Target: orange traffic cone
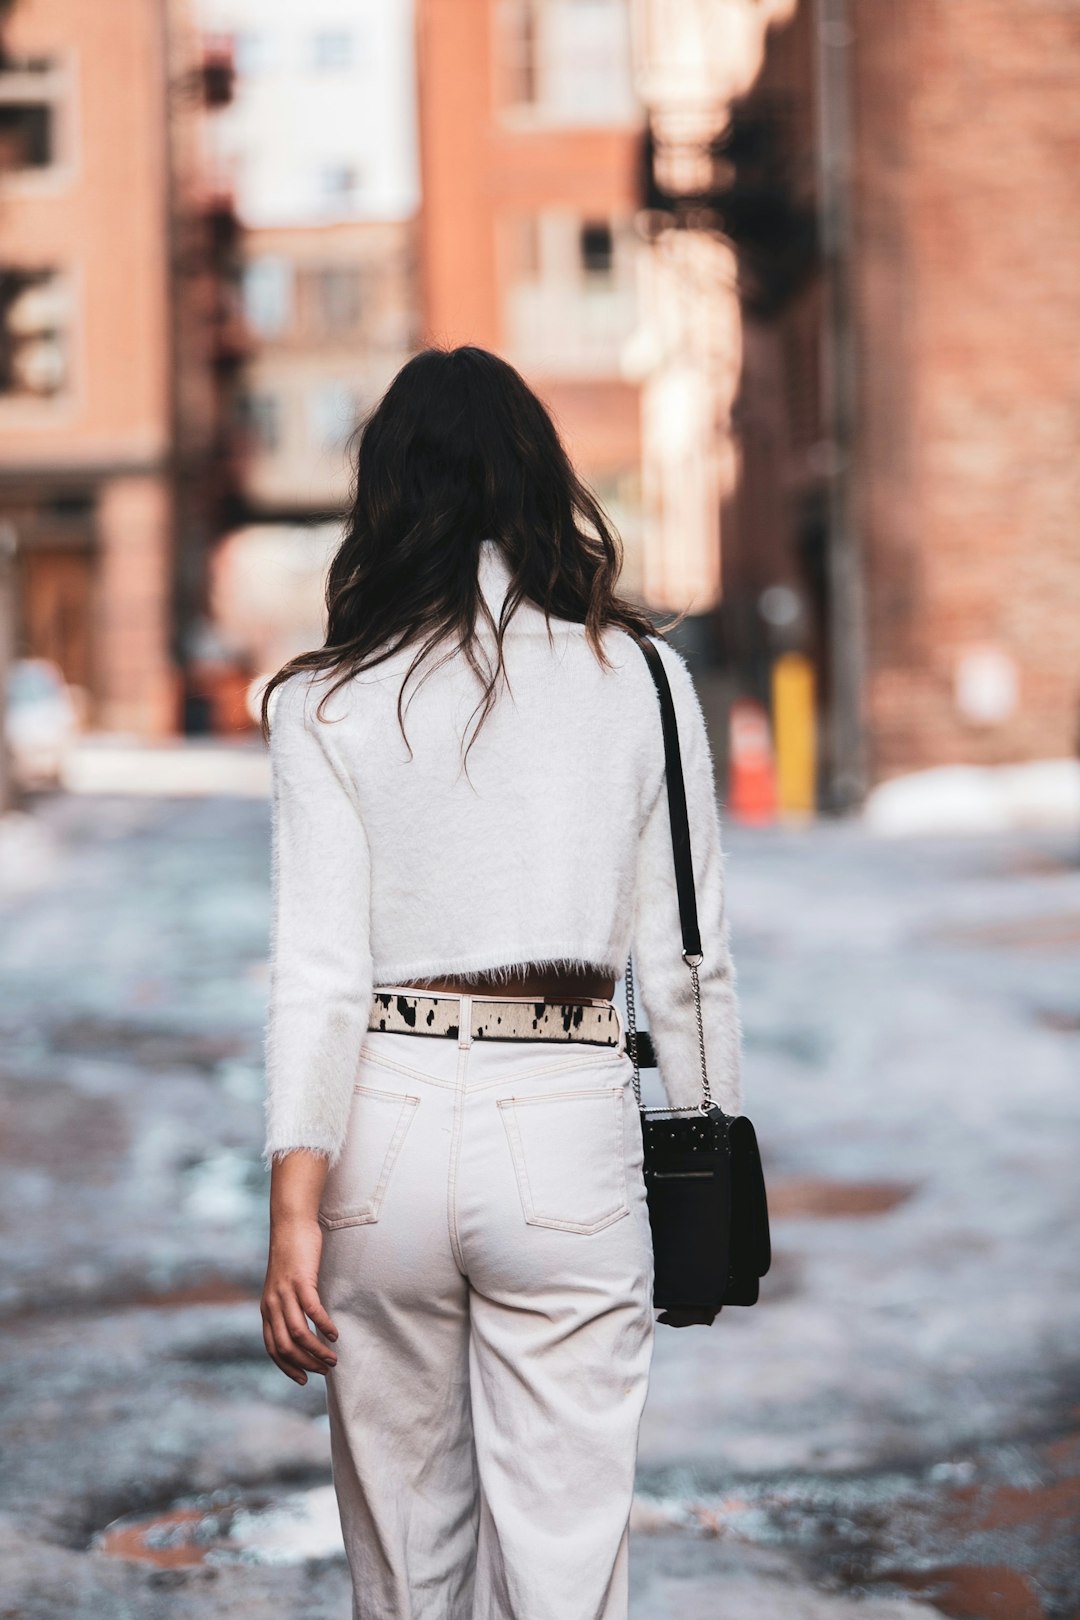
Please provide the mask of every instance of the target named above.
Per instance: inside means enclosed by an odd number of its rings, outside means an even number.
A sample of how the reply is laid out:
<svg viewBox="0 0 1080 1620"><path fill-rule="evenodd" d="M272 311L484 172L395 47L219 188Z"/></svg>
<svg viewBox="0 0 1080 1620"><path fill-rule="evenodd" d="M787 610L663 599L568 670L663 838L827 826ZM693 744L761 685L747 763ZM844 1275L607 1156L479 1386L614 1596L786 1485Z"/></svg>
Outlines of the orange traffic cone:
<svg viewBox="0 0 1080 1620"><path fill-rule="evenodd" d="M753 698L740 698L732 704L730 715L729 777L727 811L734 820L751 825L768 825L777 818L777 783L768 716L764 706Z"/></svg>

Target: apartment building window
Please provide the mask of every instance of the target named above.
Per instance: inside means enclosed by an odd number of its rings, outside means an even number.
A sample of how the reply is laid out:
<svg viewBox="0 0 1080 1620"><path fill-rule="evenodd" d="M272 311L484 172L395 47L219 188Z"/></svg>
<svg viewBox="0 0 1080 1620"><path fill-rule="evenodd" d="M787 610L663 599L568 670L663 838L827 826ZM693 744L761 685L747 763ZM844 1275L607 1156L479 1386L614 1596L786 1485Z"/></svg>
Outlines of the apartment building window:
<svg viewBox="0 0 1080 1620"><path fill-rule="evenodd" d="M355 333L360 326L362 311L362 282L360 269L350 265L309 266L303 273L303 304L305 329L315 335L328 336L345 336Z"/></svg>
<svg viewBox="0 0 1080 1620"><path fill-rule="evenodd" d="M292 323L293 307L293 268L288 260L276 255L265 255L252 259L243 269L242 294L245 319L255 332L265 338L276 337L287 331Z"/></svg>
<svg viewBox="0 0 1080 1620"><path fill-rule="evenodd" d="M54 151L53 108L47 103L4 100L0 100L0 173L19 172L24 170L49 167L53 161Z"/></svg>
<svg viewBox="0 0 1080 1620"><path fill-rule="evenodd" d="M280 449L282 440L282 405L279 396L267 390L252 390L241 394L238 401L238 408L241 426L247 432L256 448L265 454L272 454Z"/></svg>
<svg viewBox="0 0 1080 1620"><path fill-rule="evenodd" d="M499 280L505 285L511 285L536 282L542 275L544 259L541 238L541 220L538 214L507 214L500 219L498 233L498 250L500 258Z"/></svg>
<svg viewBox="0 0 1080 1620"><path fill-rule="evenodd" d="M326 204L344 204L352 201L360 188L360 174L356 166L351 163L333 161L323 164L318 174L318 189L321 200Z"/></svg>
<svg viewBox="0 0 1080 1620"><path fill-rule="evenodd" d="M355 393L348 383L336 379L322 382L309 389L307 404L311 436L314 446L321 451L337 451L343 448L358 420L358 403Z"/></svg>
<svg viewBox="0 0 1080 1620"><path fill-rule="evenodd" d="M66 284L60 273L50 270L29 271L12 268L0 270L0 398L45 399L62 392L68 382L70 310Z"/></svg>
<svg viewBox="0 0 1080 1620"><path fill-rule="evenodd" d="M266 31L254 29L241 29L234 34L232 40L234 64L239 78L256 78L268 72L273 67L274 49L274 38Z"/></svg>
<svg viewBox="0 0 1080 1620"><path fill-rule="evenodd" d="M499 0L496 16L496 70L499 81L498 99L508 112L567 126L636 121L640 115L632 80L628 0Z"/></svg>
<svg viewBox="0 0 1080 1620"><path fill-rule="evenodd" d="M636 239L630 219L582 216L568 209L552 208L532 216L510 215L501 219L498 238L500 283L503 289L503 328L507 350L518 365L551 367L567 375L618 375L622 347L637 318Z"/></svg>
<svg viewBox="0 0 1080 1620"><path fill-rule="evenodd" d="M537 0L503 0L498 16L505 98L509 106L534 107L539 99Z"/></svg>
<svg viewBox="0 0 1080 1620"><path fill-rule="evenodd" d="M63 70L55 60L47 58L18 60L9 58L0 68L0 174L23 174L50 169L60 161L60 122L65 85Z"/></svg>
<svg viewBox="0 0 1080 1620"><path fill-rule="evenodd" d="M579 234L580 259L583 270L591 277L607 277L611 275L614 263L614 245L611 225L607 220L595 221L583 222Z"/></svg>
<svg viewBox="0 0 1080 1620"><path fill-rule="evenodd" d="M311 42L311 58L313 67L320 71L343 71L353 66L356 59L356 42L354 33L349 28L321 28L313 34Z"/></svg>

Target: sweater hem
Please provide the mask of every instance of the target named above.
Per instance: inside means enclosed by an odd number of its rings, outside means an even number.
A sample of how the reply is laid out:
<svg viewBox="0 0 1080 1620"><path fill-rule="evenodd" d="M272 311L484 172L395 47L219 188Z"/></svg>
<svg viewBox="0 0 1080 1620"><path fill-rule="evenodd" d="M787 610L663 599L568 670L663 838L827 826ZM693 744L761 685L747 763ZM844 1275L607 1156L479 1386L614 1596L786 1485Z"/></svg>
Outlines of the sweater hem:
<svg viewBox="0 0 1080 1620"><path fill-rule="evenodd" d="M548 953L522 955L513 951L487 950L481 953L435 958L419 958L375 965L373 984L375 989L441 977L455 977L465 982L486 982L505 983L527 970L556 971L591 971L620 980L625 970L625 960L617 957L609 943L593 949L562 952L556 947Z"/></svg>

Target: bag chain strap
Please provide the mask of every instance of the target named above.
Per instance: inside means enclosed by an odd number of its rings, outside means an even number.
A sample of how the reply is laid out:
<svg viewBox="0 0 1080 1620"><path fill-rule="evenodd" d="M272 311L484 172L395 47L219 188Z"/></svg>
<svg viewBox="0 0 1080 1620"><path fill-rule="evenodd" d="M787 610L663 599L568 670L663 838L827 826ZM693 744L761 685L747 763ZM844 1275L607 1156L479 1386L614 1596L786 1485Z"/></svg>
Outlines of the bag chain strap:
<svg viewBox="0 0 1080 1620"><path fill-rule="evenodd" d="M641 1106L640 1069L637 1046L636 1013L632 961L628 959L625 980L628 1030L634 1067L634 1092L641 1113L710 1113L714 1106L707 1068L699 973L702 957L691 849L691 840L677 718L669 682L659 650L649 638L632 635L648 665L657 694L662 728L667 796L683 956L691 975L701 1067L702 1097L700 1104L678 1107L670 1105L647 1108Z"/></svg>
<svg viewBox="0 0 1080 1620"><path fill-rule="evenodd" d="M709 1113L714 1107L707 1067L699 974L702 957L683 952L691 977L695 1010L702 1083L702 1101L696 1105L643 1107L641 1097L641 1078L637 1042L636 1002L632 961L628 958L625 975L626 1022L629 1048L633 1064L633 1088L638 1107L643 1114Z"/></svg>

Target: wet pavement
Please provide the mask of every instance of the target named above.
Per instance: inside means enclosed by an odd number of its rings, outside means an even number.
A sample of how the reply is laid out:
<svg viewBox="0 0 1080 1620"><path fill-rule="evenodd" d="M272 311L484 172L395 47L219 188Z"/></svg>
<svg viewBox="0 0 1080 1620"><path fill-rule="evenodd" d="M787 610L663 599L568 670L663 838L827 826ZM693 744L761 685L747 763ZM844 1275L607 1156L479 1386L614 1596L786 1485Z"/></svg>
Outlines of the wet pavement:
<svg viewBox="0 0 1080 1620"><path fill-rule="evenodd" d="M777 1255L758 1308L725 1311L712 1330L659 1330L641 1446L633 1551L633 1620L908 1620L939 1614L981 1620L1077 1620L1080 1615L1080 1176L1080 864L1064 835L883 842L852 823L796 831L728 831L730 898L746 1029L746 1099L765 1148ZM345 1620L350 1607L331 1490L322 1388L288 1383L264 1357L256 1305L265 1245L259 1040L266 992L267 805L246 779L229 793L48 795L0 828L0 1620L166 1620L285 1616Z"/></svg>

